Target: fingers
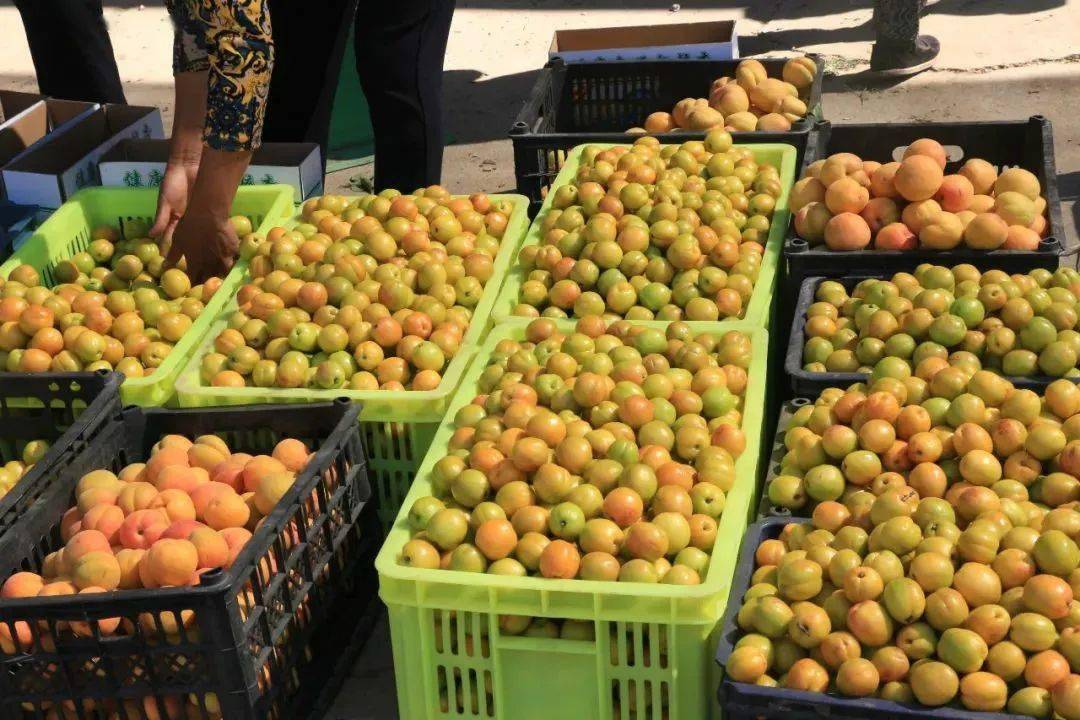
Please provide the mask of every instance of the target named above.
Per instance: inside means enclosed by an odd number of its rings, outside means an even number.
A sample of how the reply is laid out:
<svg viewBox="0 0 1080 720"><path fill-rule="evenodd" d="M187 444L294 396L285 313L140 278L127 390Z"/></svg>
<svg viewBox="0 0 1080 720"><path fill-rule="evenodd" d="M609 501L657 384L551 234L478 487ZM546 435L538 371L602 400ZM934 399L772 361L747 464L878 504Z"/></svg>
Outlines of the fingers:
<svg viewBox="0 0 1080 720"><path fill-rule="evenodd" d="M154 222L152 226L148 232L150 237L157 238L162 236L170 226L175 227L178 217L173 212L169 203L161 195L159 202Z"/></svg>
<svg viewBox="0 0 1080 720"><path fill-rule="evenodd" d="M169 237L170 242L165 260L165 264L166 268L173 268L179 263L184 254L183 251L182 242L172 242L175 236L175 225Z"/></svg>

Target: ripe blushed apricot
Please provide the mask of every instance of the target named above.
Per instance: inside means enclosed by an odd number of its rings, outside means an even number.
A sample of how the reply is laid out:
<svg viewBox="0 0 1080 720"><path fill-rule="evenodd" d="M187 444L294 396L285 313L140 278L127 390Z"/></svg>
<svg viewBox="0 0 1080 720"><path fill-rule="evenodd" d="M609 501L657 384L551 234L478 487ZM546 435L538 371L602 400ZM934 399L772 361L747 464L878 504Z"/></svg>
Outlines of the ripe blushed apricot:
<svg viewBox="0 0 1080 720"><path fill-rule="evenodd" d="M571 579L577 575L581 563L580 553L574 545L562 539L550 542L543 550L540 556L539 569L542 576L548 578Z"/></svg>

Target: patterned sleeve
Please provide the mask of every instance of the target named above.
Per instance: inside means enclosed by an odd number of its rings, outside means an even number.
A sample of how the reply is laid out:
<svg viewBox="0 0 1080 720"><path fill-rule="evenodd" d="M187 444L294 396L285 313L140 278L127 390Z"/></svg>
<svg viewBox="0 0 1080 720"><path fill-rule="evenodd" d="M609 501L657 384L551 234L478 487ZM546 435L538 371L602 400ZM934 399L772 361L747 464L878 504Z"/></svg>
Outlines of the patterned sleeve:
<svg viewBox="0 0 1080 720"><path fill-rule="evenodd" d="M274 55L268 0L169 0L169 8L176 25L174 68L176 72L208 71L207 115L203 141L212 148L228 151L254 150L260 144Z"/></svg>

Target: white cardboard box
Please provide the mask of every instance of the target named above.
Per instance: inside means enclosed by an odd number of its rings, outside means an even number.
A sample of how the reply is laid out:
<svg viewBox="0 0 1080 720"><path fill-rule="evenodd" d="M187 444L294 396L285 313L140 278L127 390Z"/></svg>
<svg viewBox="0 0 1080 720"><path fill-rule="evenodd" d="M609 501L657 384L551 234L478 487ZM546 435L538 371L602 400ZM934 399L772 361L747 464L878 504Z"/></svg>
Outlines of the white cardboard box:
<svg viewBox="0 0 1080 720"><path fill-rule="evenodd" d="M321 193L323 180L320 147L315 143L266 143L256 150L247 172L242 181L242 185L271 184L288 184L294 188L294 201L300 202L317 193ZM123 140L99 158L98 166L102 186L155 187L160 184L168 156L168 140Z"/></svg>
<svg viewBox="0 0 1080 720"><path fill-rule="evenodd" d="M54 132L61 132L67 126L90 114L100 106L95 103L54 99L37 94L0 90L0 168L19 158ZM4 183L0 177L0 199L5 197Z"/></svg>
<svg viewBox="0 0 1080 720"><path fill-rule="evenodd" d="M51 208L59 207L70 195L83 188L100 184L96 160L121 140L139 138L164 138L161 114L157 108L110 104L101 106L86 116L62 128L43 143L30 149L3 169L3 176L11 202Z"/></svg>
<svg viewBox="0 0 1080 720"><path fill-rule="evenodd" d="M559 58L567 64L587 62L616 62L668 60L726 60L739 58L737 28L734 20L689 23L566 30L555 31L549 50L549 59Z"/></svg>

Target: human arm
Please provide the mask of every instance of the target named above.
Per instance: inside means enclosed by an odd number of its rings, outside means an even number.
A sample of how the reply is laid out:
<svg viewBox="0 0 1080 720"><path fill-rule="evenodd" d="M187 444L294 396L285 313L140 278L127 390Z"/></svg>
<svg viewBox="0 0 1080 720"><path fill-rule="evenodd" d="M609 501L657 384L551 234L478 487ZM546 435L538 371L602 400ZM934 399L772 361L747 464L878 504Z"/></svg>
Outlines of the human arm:
<svg viewBox="0 0 1080 720"><path fill-rule="evenodd" d="M175 105L172 136L170 142L168 160L161 184L155 221L150 231L151 236L160 237L166 247L170 246L176 226L187 210L198 172L203 151L202 133L206 112L207 71L195 71L179 72L175 77Z"/></svg>
<svg viewBox="0 0 1080 720"><path fill-rule="evenodd" d="M167 242L169 263L177 264L182 256L187 258L187 270L196 282L229 269L239 242L228 220L232 200L249 163L253 150L259 146L273 59L273 48L268 7L264 0L200 0L196 3L171 3L169 8L177 27L174 61L176 76L176 108L169 164L163 184L154 231Z"/></svg>

